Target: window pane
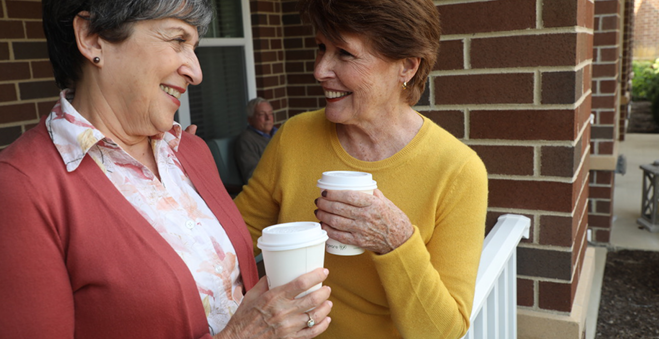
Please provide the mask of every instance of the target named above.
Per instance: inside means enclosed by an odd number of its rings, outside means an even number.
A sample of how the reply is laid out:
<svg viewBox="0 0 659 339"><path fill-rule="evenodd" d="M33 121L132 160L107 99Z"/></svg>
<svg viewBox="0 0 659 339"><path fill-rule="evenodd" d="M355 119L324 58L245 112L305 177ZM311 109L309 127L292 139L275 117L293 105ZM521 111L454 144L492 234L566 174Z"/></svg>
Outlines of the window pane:
<svg viewBox="0 0 659 339"><path fill-rule="evenodd" d="M206 140L239 134L247 126L247 119L244 112L247 101L246 67L243 47L199 47L196 51L203 73L203 81L199 86L189 86L189 99L191 123L198 126L197 135Z"/></svg>
<svg viewBox="0 0 659 339"><path fill-rule="evenodd" d="M241 7L241 0L213 0L212 3L215 9L216 15L209 26L209 29L205 37L209 38L213 37L218 38L239 38L243 37L243 27Z"/></svg>

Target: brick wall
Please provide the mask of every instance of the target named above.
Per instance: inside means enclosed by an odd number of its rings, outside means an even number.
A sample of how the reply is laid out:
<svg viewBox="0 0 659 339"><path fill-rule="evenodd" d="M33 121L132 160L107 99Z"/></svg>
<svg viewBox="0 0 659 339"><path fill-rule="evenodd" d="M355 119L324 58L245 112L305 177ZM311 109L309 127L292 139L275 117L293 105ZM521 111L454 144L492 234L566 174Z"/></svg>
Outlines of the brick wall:
<svg viewBox="0 0 659 339"><path fill-rule="evenodd" d="M22 1L0 0L0 149L5 147L38 122L39 117L48 113L57 99L58 92L48 58L47 49L41 22L41 1Z"/></svg>
<svg viewBox="0 0 659 339"><path fill-rule="evenodd" d="M634 48L634 58L643 59L654 59L659 57L659 0L636 0L634 8L635 17L634 38L635 43Z"/></svg>
<svg viewBox="0 0 659 339"><path fill-rule="evenodd" d="M302 25L297 8L297 0L282 0L284 30L285 34L284 45L286 53L287 92L289 99L289 117L299 113L317 109L323 107L325 102L322 89L316 81L313 75L315 52L317 47L311 27Z"/></svg>
<svg viewBox="0 0 659 339"><path fill-rule="evenodd" d="M593 51L593 2L588 0L564 0L548 1L508 0L481 2L460 0L438 5L443 29L439 59L431 75L429 85L416 108L475 149L483 159L489 171L490 191L487 227L492 227L497 217L504 213L517 213L529 216L533 221L531 239L523 242L519 249L519 304L530 309L564 312L570 312L586 247L588 179L588 155L590 148L591 79ZM291 0L284 3L285 44L290 115L321 107L325 104L318 86L312 78L314 45L309 28L301 25Z"/></svg>
<svg viewBox="0 0 659 339"><path fill-rule="evenodd" d="M257 95L267 99L271 104L275 113L275 123L280 123L287 119L288 101L286 91L285 54L283 43L282 6L280 0L259 0L250 2L250 7L254 53Z"/></svg>
<svg viewBox="0 0 659 339"><path fill-rule="evenodd" d="M618 155L618 141L624 139L625 120L628 112L630 95L629 74L631 70L631 30L625 31L624 27L630 27L633 22L631 12L635 0L595 0L595 7L592 88L593 95L592 106L594 121L591 137L591 161L589 212L589 225L593 233L593 240L597 242L608 243L612 224L612 213L616 163Z"/></svg>
<svg viewBox="0 0 659 339"><path fill-rule="evenodd" d="M590 84L592 36L592 1L516 1L478 2L467 2L437 6L443 18L442 52L432 78L428 107L418 107L431 116L454 115L465 129L458 134L483 157L490 175L489 228L499 214L513 212L527 215L533 219L532 238L523 242L518 250L519 304L532 309L570 312L585 249L587 178L589 140L588 117L590 110Z"/></svg>

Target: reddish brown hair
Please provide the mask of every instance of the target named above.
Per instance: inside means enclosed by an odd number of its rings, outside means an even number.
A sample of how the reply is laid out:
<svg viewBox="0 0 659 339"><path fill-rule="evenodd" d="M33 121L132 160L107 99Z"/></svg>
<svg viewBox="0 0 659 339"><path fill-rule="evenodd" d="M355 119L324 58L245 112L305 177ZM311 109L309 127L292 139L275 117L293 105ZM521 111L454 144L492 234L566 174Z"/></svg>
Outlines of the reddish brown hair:
<svg viewBox="0 0 659 339"><path fill-rule="evenodd" d="M321 33L331 41L336 42L343 41L342 33L349 33L362 35L366 38L377 53L391 60L398 60L418 56L421 60L417 73L407 84L408 88L406 101L411 105L416 104L425 88L428 76L435 63L439 49L440 29L439 14L432 0L299 0L300 15L303 21L312 25L316 31Z"/></svg>

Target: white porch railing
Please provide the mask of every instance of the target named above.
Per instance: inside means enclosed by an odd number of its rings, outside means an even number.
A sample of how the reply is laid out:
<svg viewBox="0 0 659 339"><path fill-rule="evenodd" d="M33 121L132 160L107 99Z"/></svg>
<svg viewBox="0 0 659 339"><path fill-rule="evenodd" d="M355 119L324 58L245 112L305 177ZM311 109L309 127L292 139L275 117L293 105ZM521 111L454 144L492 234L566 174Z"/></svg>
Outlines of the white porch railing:
<svg viewBox="0 0 659 339"><path fill-rule="evenodd" d="M530 219L521 215L507 214L499 217L497 222L484 241L477 277L471 319L471 327L463 338L468 339L517 339L517 323L516 248L522 237L529 239Z"/></svg>

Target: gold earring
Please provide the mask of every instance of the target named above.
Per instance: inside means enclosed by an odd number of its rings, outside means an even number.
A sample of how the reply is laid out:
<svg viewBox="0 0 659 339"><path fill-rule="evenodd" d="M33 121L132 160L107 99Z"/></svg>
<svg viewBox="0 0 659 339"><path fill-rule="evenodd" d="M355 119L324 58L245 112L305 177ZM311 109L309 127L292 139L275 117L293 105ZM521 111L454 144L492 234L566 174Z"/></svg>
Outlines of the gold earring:
<svg viewBox="0 0 659 339"><path fill-rule="evenodd" d="M406 90L407 88L407 82L403 82L402 88L404 89L402 90Z"/></svg>

